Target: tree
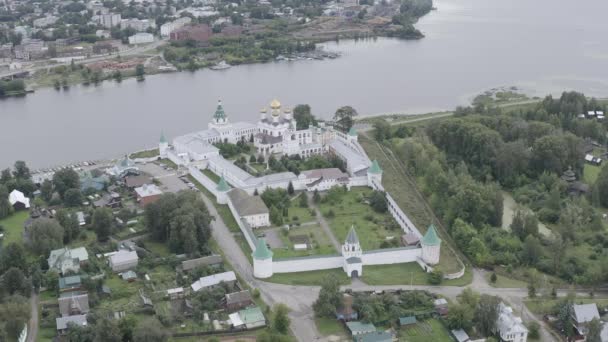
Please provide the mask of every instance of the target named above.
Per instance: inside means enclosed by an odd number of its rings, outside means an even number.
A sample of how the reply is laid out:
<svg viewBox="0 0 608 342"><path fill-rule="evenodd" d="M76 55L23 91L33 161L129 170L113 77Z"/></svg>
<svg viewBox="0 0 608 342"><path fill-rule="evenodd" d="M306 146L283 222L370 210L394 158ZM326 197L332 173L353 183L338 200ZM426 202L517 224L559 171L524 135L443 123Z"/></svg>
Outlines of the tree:
<svg viewBox="0 0 608 342"><path fill-rule="evenodd" d="M281 303L274 306L274 315L272 321L272 329L281 334L287 334L289 329L290 319L288 316L289 309L286 305Z"/></svg>
<svg viewBox="0 0 608 342"><path fill-rule="evenodd" d="M458 304L451 307L447 318L447 324L450 329L464 329L466 330L471 329L474 315L474 311L470 306L462 304Z"/></svg>
<svg viewBox="0 0 608 342"><path fill-rule="evenodd" d="M106 241L109 237L112 231L113 225L113 215L111 209L107 208L96 208L93 214L92 219L92 227L95 232L97 236L98 241Z"/></svg>
<svg viewBox="0 0 608 342"><path fill-rule="evenodd" d="M80 183L78 174L73 169L69 168L65 168L56 172L53 176L53 183L57 191L63 200L64 195L68 189L80 189Z"/></svg>
<svg viewBox="0 0 608 342"><path fill-rule="evenodd" d="M594 189L597 189L597 196L599 197L599 201L603 207L608 207L608 168L601 168L601 169L595 183Z"/></svg>
<svg viewBox="0 0 608 342"><path fill-rule="evenodd" d="M64 243L68 243L78 236L80 227L78 219L76 214L64 209L59 209L55 217L64 230Z"/></svg>
<svg viewBox="0 0 608 342"><path fill-rule="evenodd" d="M53 269L48 271L45 275L44 282L46 288L53 293L57 292L59 289L58 283L59 279L59 275L57 271Z"/></svg>
<svg viewBox="0 0 608 342"><path fill-rule="evenodd" d="M530 321L528 328L529 332L528 337L532 339L539 339L540 335L540 327L538 323L539 322L533 321L531 323Z"/></svg>
<svg viewBox="0 0 608 342"><path fill-rule="evenodd" d="M28 299L20 295L12 295L4 299L0 305L0 331L4 331L9 339L6 339L16 341L24 326L28 321L30 317L31 309Z"/></svg>
<svg viewBox="0 0 608 342"><path fill-rule="evenodd" d="M159 321L155 318L149 318L139 322L133 333L133 342L164 342L169 339L169 335L166 330L162 328L162 326Z"/></svg>
<svg viewBox="0 0 608 342"><path fill-rule="evenodd" d="M333 276L328 276L323 279L320 291L319 296L313 305L313 309L316 315L320 317L334 317L337 309L339 309L342 305L342 294L340 291L340 286L338 280Z"/></svg>
<svg viewBox="0 0 608 342"><path fill-rule="evenodd" d="M27 280L23 272L19 268L12 267L2 275L2 283L4 291L11 295L16 293L21 294L25 296L29 295L30 285Z"/></svg>
<svg viewBox="0 0 608 342"><path fill-rule="evenodd" d="M256 163L257 161L256 157L254 157L256 156L252 154L249 159L249 162L252 163Z"/></svg>
<svg viewBox="0 0 608 342"><path fill-rule="evenodd" d="M427 277L428 281L431 285L440 285L443 280L443 272L441 271L437 268L436 268L431 272L427 273Z"/></svg>
<svg viewBox="0 0 608 342"><path fill-rule="evenodd" d="M135 71L135 74L138 80L144 80L145 74L145 69L143 64L137 64Z"/></svg>
<svg viewBox="0 0 608 342"><path fill-rule="evenodd" d="M272 207L271 205L269 212L269 216L270 220L274 225L279 226L283 224L283 219L282 210L279 209L273 205Z"/></svg>
<svg viewBox="0 0 608 342"><path fill-rule="evenodd" d="M598 318L593 318L589 323L587 329L588 327L588 332L586 336L586 341L589 342L602 342L601 334L602 328L602 324Z"/></svg>
<svg viewBox="0 0 608 342"><path fill-rule="evenodd" d="M293 195L295 191L293 185L291 181L290 181L288 185L287 192L289 195Z"/></svg>
<svg viewBox="0 0 608 342"><path fill-rule="evenodd" d="M69 207L77 207L81 205L82 205L82 194L80 190L81 189L73 188L69 188L64 194L64 204Z"/></svg>
<svg viewBox="0 0 608 342"><path fill-rule="evenodd" d="M377 141L381 141L392 138L391 137L391 129L390 125L386 120L382 119L378 119L374 121L373 126L375 130L374 133L375 138Z"/></svg>
<svg viewBox="0 0 608 342"><path fill-rule="evenodd" d="M103 317L98 319L95 325L94 331L95 335L94 342L98 342L117 341L121 340L121 334L117 322L105 317Z"/></svg>
<svg viewBox="0 0 608 342"><path fill-rule="evenodd" d="M387 212L388 208L385 192L375 190L370 194L369 199L370 205L374 211L378 212L379 213L383 213Z"/></svg>
<svg viewBox="0 0 608 342"><path fill-rule="evenodd" d="M0 184L0 219L7 217L11 214L14 210L8 199L9 195L8 189L2 184Z"/></svg>
<svg viewBox="0 0 608 342"><path fill-rule="evenodd" d="M137 320L135 317L131 316L125 316L119 320L118 325L120 332L122 336L122 341L126 342L133 341L134 341L134 337L133 336L135 328L137 324ZM157 321L156 321L159 325L161 324Z"/></svg>
<svg viewBox="0 0 608 342"><path fill-rule="evenodd" d="M29 169L24 161L16 161L14 165L14 167L13 176L18 179L29 179L31 178L31 174Z"/></svg>
<svg viewBox="0 0 608 342"><path fill-rule="evenodd" d="M293 112L294 114L294 118L296 121L296 129L301 130L308 129L310 125L316 125L317 123L315 117L311 113L311 107L307 104L300 104L295 107Z"/></svg>
<svg viewBox="0 0 608 342"><path fill-rule="evenodd" d="M38 255L48 255L51 250L59 248L63 246L64 231L57 221L46 218L40 218L33 223L29 230L29 241L31 249Z"/></svg>
<svg viewBox="0 0 608 342"><path fill-rule="evenodd" d="M11 242L0 250L0 274L12 267L25 271L27 266L26 255L24 248L21 244L15 242Z"/></svg>
<svg viewBox="0 0 608 342"><path fill-rule="evenodd" d="M344 106L339 108L335 113L333 119L336 124L336 128L340 130L345 133L349 131L354 124L354 117L358 115L357 111L353 107L349 106Z"/></svg>
<svg viewBox="0 0 608 342"><path fill-rule="evenodd" d="M498 307L500 302L500 298L493 296L485 295L481 295L477 304L475 311L474 320L478 329L480 333L486 336L491 335L496 321L498 317Z"/></svg>
<svg viewBox="0 0 608 342"><path fill-rule="evenodd" d="M494 271L491 275L490 279L491 283L495 284L497 280L497 276L495 272Z"/></svg>
<svg viewBox="0 0 608 342"><path fill-rule="evenodd" d="M536 265L541 255L542 247L539 240L534 236L528 235L525 239L523 246L522 253L522 260L528 265Z"/></svg>
<svg viewBox="0 0 608 342"><path fill-rule="evenodd" d="M40 188L41 194L41 198L48 202L51 200L53 192L53 185L51 181L47 179L45 179L42 183Z"/></svg>
<svg viewBox="0 0 608 342"><path fill-rule="evenodd" d="M313 203L318 204L320 202L321 198L319 193L318 190L315 189L313 193Z"/></svg>

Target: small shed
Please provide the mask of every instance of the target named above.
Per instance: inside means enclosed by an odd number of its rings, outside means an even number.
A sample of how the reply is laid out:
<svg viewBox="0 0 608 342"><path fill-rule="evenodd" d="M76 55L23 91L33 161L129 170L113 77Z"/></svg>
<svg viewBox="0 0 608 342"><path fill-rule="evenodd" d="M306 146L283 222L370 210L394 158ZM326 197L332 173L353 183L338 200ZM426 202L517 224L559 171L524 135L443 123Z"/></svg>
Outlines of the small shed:
<svg viewBox="0 0 608 342"><path fill-rule="evenodd" d="M436 312L442 316L444 316L448 314L448 303L446 299L444 298L439 298L435 300L434 301L434 305Z"/></svg>
<svg viewBox="0 0 608 342"><path fill-rule="evenodd" d="M466 342L470 341L470 339L467 333L462 329L459 329L455 330L451 330L452 335L453 335L457 342Z"/></svg>
<svg viewBox="0 0 608 342"><path fill-rule="evenodd" d="M126 281L131 282L135 281L137 278L137 276L135 272L131 270L124 272L121 274L121 278Z"/></svg>
<svg viewBox="0 0 608 342"><path fill-rule="evenodd" d="M376 327L373 324L369 323L363 323L358 321L354 321L352 322L347 322L346 325L350 332L353 337L359 335L374 332L376 331Z"/></svg>
<svg viewBox="0 0 608 342"><path fill-rule="evenodd" d="M407 326L414 325L418 322L417 321L415 316L405 316L399 318L399 322L400 326Z"/></svg>
<svg viewBox="0 0 608 342"><path fill-rule="evenodd" d="M402 236L402 243L406 246L410 246L417 245L419 241L419 237L416 235L412 233L407 233Z"/></svg>

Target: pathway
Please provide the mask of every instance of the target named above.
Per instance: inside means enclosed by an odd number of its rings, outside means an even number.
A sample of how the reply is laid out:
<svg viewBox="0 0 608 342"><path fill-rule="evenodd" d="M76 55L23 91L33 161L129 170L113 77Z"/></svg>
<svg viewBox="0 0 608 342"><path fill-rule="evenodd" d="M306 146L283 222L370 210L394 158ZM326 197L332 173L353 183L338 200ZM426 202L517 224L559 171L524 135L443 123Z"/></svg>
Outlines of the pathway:
<svg viewBox="0 0 608 342"><path fill-rule="evenodd" d="M39 326L38 317L39 317L38 312L39 300L38 295L36 291L32 290L30 299L31 309L31 316L29 322L28 329L27 342L35 342L37 339L38 330Z"/></svg>
<svg viewBox="0 0 608 342"><path fill-rule="evenodd" d="M331 230L325 218L316 204L313 200L313 196L311 192L306 192L309 202L311 206L315 211L316 217L319 221L320 225L326 234L329 238L336 251L341 251L342 245L337 239Z"/></svg>

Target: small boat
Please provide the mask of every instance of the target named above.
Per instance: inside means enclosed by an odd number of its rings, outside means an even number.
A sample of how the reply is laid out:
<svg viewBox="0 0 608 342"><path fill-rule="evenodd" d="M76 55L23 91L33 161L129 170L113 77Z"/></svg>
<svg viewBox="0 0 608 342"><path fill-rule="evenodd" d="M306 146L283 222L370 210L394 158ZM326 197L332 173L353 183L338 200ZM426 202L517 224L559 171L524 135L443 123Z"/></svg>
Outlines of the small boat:
<svg viewBox="0 0 608 342"><path fill-rule="evenodd" d="M210 69L215 70L222 70L227 69L231 67L232 66L228 64L224 61L222 61L217 64L211 67L210 68Z"/></svg>

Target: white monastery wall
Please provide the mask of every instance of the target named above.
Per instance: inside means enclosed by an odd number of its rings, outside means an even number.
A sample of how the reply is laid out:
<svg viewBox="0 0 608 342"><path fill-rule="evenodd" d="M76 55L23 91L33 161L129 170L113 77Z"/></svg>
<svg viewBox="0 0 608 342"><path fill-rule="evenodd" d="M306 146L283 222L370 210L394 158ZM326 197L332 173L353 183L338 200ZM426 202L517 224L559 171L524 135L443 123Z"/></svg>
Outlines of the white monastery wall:
<svg viewBox="0 0 608 342"><path fill-rule="evenodd" d="M345 259L340 255L335 256L317 257L308 257L273 260L272 267L274 273L288 273L308 271L329 269L342 268Z"/></svg>
<svg viewBox="0 0 608 342"><path fill-rule="evenodd" d="M404 263L415 262L422 254L422 248L411 248L405 247L403 248L396 248L381 250L375 250L371 251L363 252L362 259L363 265L372 265L389 264Z"/></svg>

